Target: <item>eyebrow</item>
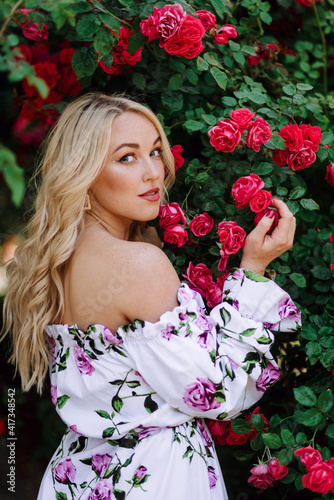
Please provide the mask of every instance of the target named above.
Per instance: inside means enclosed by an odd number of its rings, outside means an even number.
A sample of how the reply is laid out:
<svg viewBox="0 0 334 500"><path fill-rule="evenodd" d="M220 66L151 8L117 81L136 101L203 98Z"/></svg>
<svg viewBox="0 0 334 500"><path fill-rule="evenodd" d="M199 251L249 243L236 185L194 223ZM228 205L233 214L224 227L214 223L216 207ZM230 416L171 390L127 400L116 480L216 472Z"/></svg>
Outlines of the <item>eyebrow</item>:
<svg viewBox="0 0 334 500"><path fill-rule="evenodd" d="M115 149L112 154L113 154L120 149L124 147L127 147L139 149L140 148L139 144L135 143L123 143ZM155 141L154 141L153 145L154 145L161 140L161 137L159 135Z"/></svg>

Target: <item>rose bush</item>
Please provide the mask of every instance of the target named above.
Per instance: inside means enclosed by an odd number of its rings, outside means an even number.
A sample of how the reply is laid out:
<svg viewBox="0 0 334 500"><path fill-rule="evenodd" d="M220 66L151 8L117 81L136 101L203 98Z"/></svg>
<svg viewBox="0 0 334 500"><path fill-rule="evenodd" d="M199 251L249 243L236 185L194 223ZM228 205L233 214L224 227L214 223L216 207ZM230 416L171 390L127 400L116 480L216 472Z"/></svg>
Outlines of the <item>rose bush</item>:
<svg viewBox="0 0 334 500"><path fill-rule="evenodd" d="M334 270L334 167L334 68L332 0L317 1L297 0L224 2L191 0L178 3L126 0L76 1L24 0L18 4L10 0L5 0L0 11L1 66L3 91L0 157L1 231L3 238L20 231L33 186L24 194L25 185L36 169L35 156L43 135L47 132L71 97L92 89L109 93L125 91L153 109L158 114L171 144L176 166L176 181L168 203L161 210L159 219L152 222L164 242L164 250L181 278L201 294L209 309L221 301L227 263L229 269L239 265L244 238L266 214L274 220L268 235L273 237L280 215L270 207L270 196L277 196L284 200L297 219L295 245L268 266L267 275L288 291L303 312L303 327L299 335L278 333L274 353L279 360L281 375L268 364L258 384L264 395L260 405L263 417L254 411L223 423L222 436L227 436L230 446L217 446L230 497L234 500L241 494L254 498L254 488L267 489L272 499L330 499L334 497L331 481L334 440L334 342ZM17 415L30 415L32 407L36 408L37 431L55 441L41 441L36 450L49 458L63 431L55 414L52 401L58 405L56 389L52 387L52 400L47 408L49 393L40 402L23 393L18 400ZM210 381L195 380L184 396L189 405L206 408L216 404ZM76 351L76 363L86 378L92 373L92 366L84 351ZM111 495L113 484L102 477L92 494L92 499ZM73 481L75 471L67 461L56 472L58 480ZM131 482L138 486L148 475L141 464ZM4 390L13 383L4 361L2 371L5 379ZM116 345L121 341L109 331L105 331L105 340ZM292 303L282 303L281 308L293 316L295 312ZM51 421L58 432L51 436L46 430ZM23 423L23 436L30 432L31 421ZM104 460L96 458L96 471L104 468ZM213 485L218 478L209 470L209 480ZM241 462L237 468L233 456ZM174 334L166 330L166 338Z"/></svg>

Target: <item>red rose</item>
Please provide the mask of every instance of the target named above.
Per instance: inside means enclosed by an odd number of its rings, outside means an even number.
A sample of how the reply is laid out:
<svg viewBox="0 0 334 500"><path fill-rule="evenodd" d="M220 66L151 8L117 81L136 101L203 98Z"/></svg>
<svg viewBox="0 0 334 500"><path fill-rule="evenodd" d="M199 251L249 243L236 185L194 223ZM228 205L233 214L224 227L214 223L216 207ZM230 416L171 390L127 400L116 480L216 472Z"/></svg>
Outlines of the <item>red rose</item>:
<svg viewBox="0 0 334 500"><path fill-rule="evenodd" d="M159 225L166 229L167 226L174 225L181 221L186 226L186 220L183 212L181 208L178 203L175 202L159 206Z"/></svg>
<svg viewBox="0 0 334 500"><path fill-rule="evenodd" d="M198 237L203 236L207 234L212 230L214 223L214 221L212 217L210 217L206 212L198 215L190 222L189 227L193 234Z"/></svg>
<svg viewBox="0 0 334 500"><path fill-rule="evenodd" d="M29 47L26 45L18 45L12 50L15 50L15 59L18 60L22 59L26 60L29 64L31 63L31 59L32 57L30 47Z"/></svg>
<svg viewBox="0 0 334 500"><path fill-rule="evenodd" d="M148 17L150 18L145 19L140 22L140 30L143 35L148 37L148 42L149 42L157 38L158 38L158 32L157 34L156 24L154 20L154 16L152 14ZM157 10L156 8L153 10ZM161 10L163 9L158 9Z"/></svg>
<svg viewBox="0 0 334 500"><path fill-rule="evenodd" d="M286 150L275 150L274 152L273 150L272 160L275 164L279 166L283 166L286 165L287 161L288 151Z"/></svg>
<svg viewBox="0 0 334 500"><path fill-rule="evenodd" d="M167 41L169 39L177 32L180 26L182 21L186 15L186 13L183 9L178 3L173 5L166 5L160 12L160 17L158 22L156 25L157 32L160 39L159 47L163 47Z"/></svg>
<svg viewBox="0 0 334 500"><path fill-rule="evenodd" d="M57 85L57 90L64 95L77 95L81 92L82 88L81 84L78 80L75 72L71 66L65 66L60 69L61 73L61 77Z"/></svg>
<svg viewBox="0 0 334 500"><path fill-rule="evenodd" d="M50 61L51 56L49 52L49 47L47 43L43 42L39 42L39 43L30 47L31 57L31 63L34 64L44 62L56 62L54 61Z"/></svg>
<svg viewBox="0 0 334 500"><path fill-rule="evenodd" d="M334 187L334 167L332 163L330 163L327 167L327 169L325 179L330 186Z"/></svg>
<svg viewBox="0 0 334 500"><path fill-rule="evenodd" d="M225 421L217 421L209 419L206 419L206 423L211 434L214 442L223 445L239 445L243 444L247 442L247 438L245 434L238 434L233 431L231 427L231 420Z"/></svg>
<svg viewBox="0 0 334 500"><path fill-rule="evenodd" d="M208 288L213 282L212 275L212 271L204 264L200 263L195 266L190 261L187 271L187 275L182 275L187 278L192 289L194 289L198 291L202 297L205 297L205 293Z"/></svg>
<svg viewBox="0 0 334 500"><path fill-rule="evenodd" d="M182 166L184 162L184 158L180 155L183 151L183 149L181 145L175 145L170 148L174 158L175 170L175 172Z"/></svg>
<svg viewBox="0 0 334 500"><path fill-rule="evenodd" d="M263 60L267 60L271 58L273 58L274 54L278 49L277 48L274 44L267 44L267 45L260 43L259 42L255 48L255 50L257 55L255 56L251 56L247 58L247 63L253 66L253 65L257 65Z"/></svg>
<svg viewBox="0 0 334 500"><path fill-rule="evenodd" d="M59 54L59 63L62 65L71 66L72 57L76 49L72 47L70 47L62 50L61 51Z"/></svg>
<svg viewBox="0 0 334 500"><path fill-rule="evenodd" d="M311 142L313 146L313 151L317 153L318 149L322 136L320 127L303 124L301 124L299 128L302 132L303 139Z"/></svg>
<svg viewBox="0 0 334 500"><path fill-rule="evenodd" d="M298 5L306 6L308 7L312 7L312 0L295 0ZM315 0L315 2L320 1L324 1L322 0Z"/></svg>
<svg viewBox="0 0 334 500"><path fill-rule="evenodd" d="M245 242L246 232L234 221L223 221L218 224L218 231L219 241L223 243L223 248L225 253L229 255L231 254L235 254L243 247Z"/></svg>
<svg viewBox="0 0 334 500"><path fill-rule="evenodd" d="M271 475L270 472L269 466L264 464L260 464L251 469L251 476L248 480L248 482L253 483L256 488L265 489L269 486L273 486L274 482L274 480Z"/></svg>
<svg viewBox="0 0 334 500"><path fill-rule="evenodd" d="M24 8L17 10L27 16L24 22L14 21L22 28L23 34L27 39L30 39L35 41L41 39L48 40L48 29L47 25L43 23L42 30L40 31L36 23L29 23L29 14L31 10Z"/></svg>
<svg viewBox="0 0 334 500"><path fill-rule="evenodd" d="M287 164L289 168L295 171L301 169L308 168L316 159L316 155L312 148L312 143L309 141L304 141L303 146L296 152L291 153L287 157Z"/></svg>
<svg viewBox="0 0 334 500"><path fill-rule="evenodd" d="M272 134L270 126L263 118L257 116L255 120L251 122L248 129L248 133L245 141L248 147L251 147L254 151L258 152L260 150L260 146L265 143L270 139Z"/></svg>
<svg viewBox="0 0 334 500"><path fill-rule="evenodd" d="M241 108L236 110L232 110L230 113L231 119L238 124L241 130L248 129L249 126L253 117L255 116L255 112L251 112L248 108Z"/></svg>
<svg viewBox="0 0 334 500"><path fill-rule="evenodd" d="M221 303L222 297L222 288L218 285L220 284L212 282L209 286L206 291L206 300L208 307L212 308Z"/></svg>
<svg viewBox="0 0 334 500"><path fill-rule="evenodd" d="M0 419L0 436L5 434L6 430L6 427L4 419Z"/></svg>
<svg viewBox="0 0 334 500"><path fill-rule="evenodd" d="M188 239L188 235L186 231L182 226L175 224L173 225L169 225L169 226L165 228L164 239L164 241L172 244L176 244L179 247L183 246Z"/></svg>
<svg viewBox="0 0 334 500"><path fill-rule="evenodd" d="M203 26L206 31L215 28L216 23L216 19L214 15L210 12L206 10L197 10L196 13Z"/></svg>
<svg viewBox="0 0 334 500"><path fill-rule="evenodd" d="M250 173L249 176L241 177L233 184L232 189L232 195L236 203L236 207L240 209L246 207L253 196L260 190L264 187L264 183L258 175Z"/></svg>
<svg viewBox="0 0 334 500"><path fill-rule="evenodd" d="M43 63L38 63L34 65L34 69L37 77L43 79L48 86L50 90L54 88L57 84L57 82L60 78L61 75L58 71L56 64L49 62L41 62ZM22 86L23 90L29 97L33 97L38 95L38 91L35 86L29 85L26 78L23 81Z"/></svg>
<svg viewBox="0 0 334 500"><path fill-rule="evenodd" d="M270 208L267 208L267 209L259 213L257 213L254 219L254 223L257 225L260 220L265 216L272 218L273 222L270 228L267 232L268 235L271 235L274 230L277 226L278 225L279 215L278 211Z"/></svg>
<svg viewBox="0 0 334 500"><path fill-rule="evenodd" d="M331 236L330 234L329 240L330 238L330 242L334 243L334 232Z"/></svg>
<svg viewBox="0 0 334 500"><path fill-rule="evenodd" d="M290 124L282 128L277 134L283 138L285 142L286 148L293 152L298 151L303 145L304 140L301 129L295 124L290 123Z"/></svg>
<svg viewBox="0 0 334 500"><path fill-rule="evenodd" d="M310 468L308 474L304 475L302 479L304 487L309 489L314 492L326 494L330 491L334 493L334 471L331 463L327 463L330 461L322 461L317 463Z"/></svg>
<svg viewBox="0 0 334 500"><path fill-rule="evenodd" d="M133 66L140 61L142 53L142 48L139 49L132 54L127 51L129 39L134 33L128 27L122 26L119 32L119 40L116 46L114 44L112 51L113 61L110 67L103 61L101 59L98 63L98 66L102 68L105 73L111 74L118 75L122 73L124 69L127 65ZM111 29L109 28L115 38L115 35Z"/></svg>
<svg viewBox="0 0 334 500"><path fill-rule="evenodd" d="M269 191L264 190L260 190L253 196L249 203L249 205L252 211L256 213L260 213L268 208L272 200L272 193Z"/></svg>
<svg viewBox="0 0 334 500"><path fill-rule="evenodd" d="M217 151L221 151L226 153L234 151L241 138L241 132L238 123L230 119L226 119L222 121L218 121L218 123L216 126L209 130L210 143Z"/></svg>
<svg viewBox="0 0 334 500"><path fill-rule="evenodd" d="M172 55L176 55L179 57L183 56L190 59L198 55L203 50L203 46L201 40L205 32L205 30L200 20L188 15L183 20L177 32L172 37L168 39L165 45L165 50Z"/></svg>
<svg viewBox="0 0 334 500"><path fill-rule="evenodd" d="M306 447L297 449L294 453L294 455L299 456L301 459L302 464L305 466L308 471L315 465L321 462L322 462L322 457L319 451L309 446Z"/></svg>
<svg viewBox="0 0 334 500"><path fill-rule="evenodd" d="M286 476L288 472L288 466L286 465L280 465L277 458L276 457L270 461L268 465L270 474L274 480L278 480Z"/></svg>
<svg viewBox="0 0 334 500"><path fill-rule="evenodd" d="M223 274L217 277L217 283L223 291L223 289L224 283L226 279L230 272L230 270L226 270Z"/></svg>

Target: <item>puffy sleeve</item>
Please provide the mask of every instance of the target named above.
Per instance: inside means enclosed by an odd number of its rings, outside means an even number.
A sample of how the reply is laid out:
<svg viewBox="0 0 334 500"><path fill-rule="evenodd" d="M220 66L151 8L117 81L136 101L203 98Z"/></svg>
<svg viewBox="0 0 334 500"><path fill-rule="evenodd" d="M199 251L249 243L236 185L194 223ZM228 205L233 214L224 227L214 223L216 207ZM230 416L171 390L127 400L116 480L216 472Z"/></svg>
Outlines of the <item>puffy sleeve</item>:
<svg viewBox="0 0 334 500"><path fill-rule="evenodd" d="M134 369L138 371L144 379L169 405L190 416L218 419L231 419L260 399L263 394L279 377L279 369L270 352L274 337L271 329L282 331L294 331L300 327L300 314L288 294L270 280L237 268L225 281L222 302L208 313L200 295L183 283L179 288L178 295L179 306L163 314L158 322L152 323L138 320L133 324L118 330L123 339L123 347Z"/></svg>

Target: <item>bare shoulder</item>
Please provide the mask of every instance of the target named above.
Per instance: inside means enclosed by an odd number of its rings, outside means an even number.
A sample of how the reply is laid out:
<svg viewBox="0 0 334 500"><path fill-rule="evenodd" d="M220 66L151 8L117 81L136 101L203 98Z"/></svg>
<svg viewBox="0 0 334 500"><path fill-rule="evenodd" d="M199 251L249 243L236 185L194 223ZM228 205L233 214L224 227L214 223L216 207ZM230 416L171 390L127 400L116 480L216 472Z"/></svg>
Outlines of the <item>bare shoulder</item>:
<svg viewBox="0 0 334 500"><path fill-rule="evenodd" d="M154 245L149 243L118 240L104 233L97 239L88 238L83 241L74 255L67 276L67 288L65 280L65 303L67 304L68 318L63 321L69 323L76 323L84 328L93 323L101 323L113 330L126 323L132 322L137 318L153 322L158 320L161 314L168 310L172 310L177 304L177 292L180 282L176 273L170 261L161 249Z"/></svg>

